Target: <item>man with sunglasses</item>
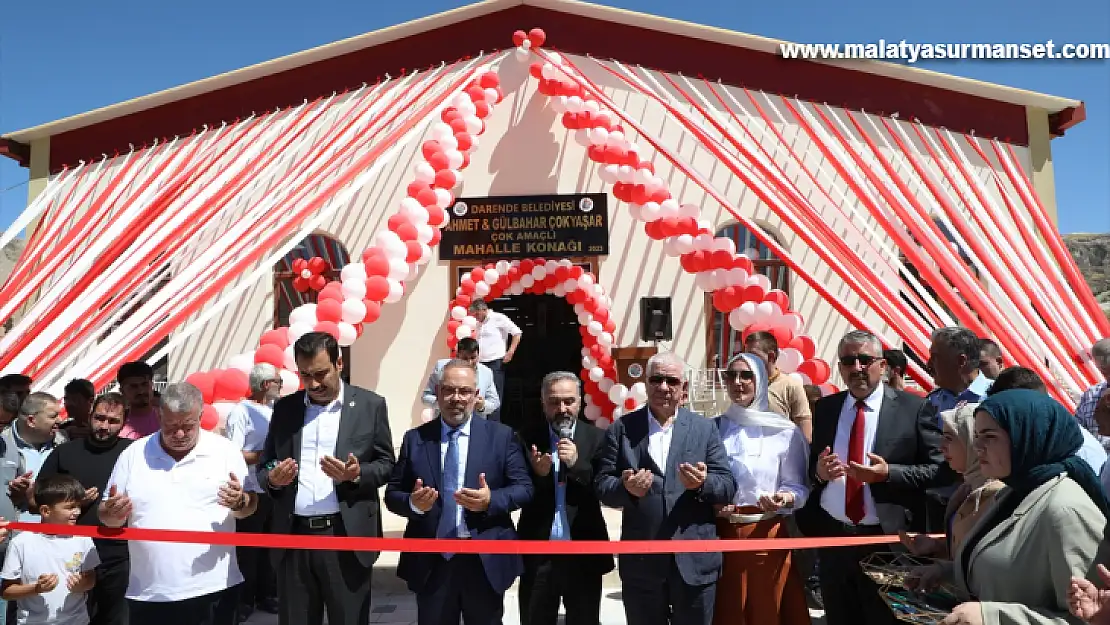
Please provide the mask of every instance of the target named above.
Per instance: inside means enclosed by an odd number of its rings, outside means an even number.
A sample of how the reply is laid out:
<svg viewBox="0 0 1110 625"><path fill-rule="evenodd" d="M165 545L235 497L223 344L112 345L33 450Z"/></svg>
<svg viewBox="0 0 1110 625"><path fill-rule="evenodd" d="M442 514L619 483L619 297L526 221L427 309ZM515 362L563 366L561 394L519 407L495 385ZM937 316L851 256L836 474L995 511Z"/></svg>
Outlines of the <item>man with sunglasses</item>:
<svg viewBox="0 0 1110 625"><path fill-rule="evenodd" d="M717 540L714 506L731 503L737 488L715 423L680 407L687 389L684 363L673 353L659 353L649 359L646 368L648 380L648 405L617 420L610 426L596 462L595 487L602 504L622 510L622 540ZM625 613L629 625L665 624L680 625L708 625L712 622L717 582L722 564L721 552L654 555L621 555L618 559Z"/></svg>
<svg viewBox="0 0 1110 625"><path fill-rule="evenodd" d="M924 399L892 388L884 383L887 366L879 338L867 332L853 331L841 339L838 347L839 373L848 390L822 398L817 402L810 458L810 477L814 486L805 507L797 513L798 526L808 536L866 536L925 530L925 489L939 485L938 474L943 459L940 449L941 436L934 407ZM880 547L843 547L820 550L818 569L828 625L893 625L896 621L871 580L863 574L858 563Z"/></svg>

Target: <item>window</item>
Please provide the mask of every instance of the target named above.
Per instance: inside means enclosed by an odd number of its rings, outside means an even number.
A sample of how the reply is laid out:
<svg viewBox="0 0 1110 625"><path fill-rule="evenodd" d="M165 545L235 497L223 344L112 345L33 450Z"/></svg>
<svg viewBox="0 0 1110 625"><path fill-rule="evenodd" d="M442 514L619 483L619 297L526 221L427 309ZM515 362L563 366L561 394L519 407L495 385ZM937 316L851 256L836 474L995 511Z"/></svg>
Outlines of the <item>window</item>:
<svg viewBox="0 0 1110 625"><path fill-rule="evenodd" d="M773 288L779 289L789 294L790 271L786 264L741 224L733 224L723 228L717 232L717 237L726 236L733 240L738 251L754 250L754 254L750 254L755 271L768 277ZM742 328L732 328L727 315L718 311L713 307L711 294L707 293L705 297L705 305L707 312L707 368L719 368L724 366L732 355L742 351Z"/></svg>
<svg viewBox="0 0 1110 625"><path fill-rule="evenodd" d="M276 263L273 270L274 290L274 327L288 327L290 311L303 304L316 302L317 292L311 289L303 293L297 291L292 284L296 276L292 270L293 263L300 258L308 260L318 256L327 262L329 268L323 275L328 281L339 280L342 268L351 261L345 246L334 238L323 234L314 234L305 238L281 260ZM349 347L340 347L344 368L341 376L345 383L350 383L351 361Z"/></svg>

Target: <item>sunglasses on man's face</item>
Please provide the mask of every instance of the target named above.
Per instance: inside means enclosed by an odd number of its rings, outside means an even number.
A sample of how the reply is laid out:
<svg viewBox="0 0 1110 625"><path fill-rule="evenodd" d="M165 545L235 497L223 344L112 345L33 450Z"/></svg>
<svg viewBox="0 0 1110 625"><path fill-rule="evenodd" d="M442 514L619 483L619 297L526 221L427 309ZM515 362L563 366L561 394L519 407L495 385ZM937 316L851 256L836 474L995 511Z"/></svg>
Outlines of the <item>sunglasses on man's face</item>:
<svg viewBox="0 0 1110 625"><path fill-rule="evenodd" d="M653 375L648 378L648 382L653 385L658 386L666 382L669 387L677 387L682 384L682 380L680 378L673 376Z"/></svg>
<svg viewBox="0 0 1110 625"><path fill-rule="evenodd" d="M749 370L736 371L732 370L726 370L723 374L725 379L730 382L734 382L738 379L745 381L752 381L755 379L755 375L753 371Z"/></svg>
<svg viewBox="0 0 1110 625"><path fill-rule="evenodd" d="M839 357L839 362L842 366L849 367L855 366L857 360L862 366L867 367L880 358L865 354L858 354L856 355L848 355Z"/></svg>

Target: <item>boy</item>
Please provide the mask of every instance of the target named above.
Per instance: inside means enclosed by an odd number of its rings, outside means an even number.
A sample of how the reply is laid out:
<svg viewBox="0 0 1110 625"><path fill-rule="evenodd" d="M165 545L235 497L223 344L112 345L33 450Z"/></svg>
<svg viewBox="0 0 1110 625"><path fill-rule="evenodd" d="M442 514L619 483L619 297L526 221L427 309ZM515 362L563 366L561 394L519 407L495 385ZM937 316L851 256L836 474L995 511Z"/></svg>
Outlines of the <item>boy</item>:
<svg viewBox="0 0 1110 625"><path fill-rule="evenodd" d="M99 561L92 539L84 537L46 535L33 532L20 532L11 539L0 576L2 580L2 595L5 600L17 602L17 625L87 625L90 619L86 605L86 594L95 584L95 568ZM35 499L43 524L76 525L86 490L79 481L71 476L58 474L42 478L35 483Z"/></svg>

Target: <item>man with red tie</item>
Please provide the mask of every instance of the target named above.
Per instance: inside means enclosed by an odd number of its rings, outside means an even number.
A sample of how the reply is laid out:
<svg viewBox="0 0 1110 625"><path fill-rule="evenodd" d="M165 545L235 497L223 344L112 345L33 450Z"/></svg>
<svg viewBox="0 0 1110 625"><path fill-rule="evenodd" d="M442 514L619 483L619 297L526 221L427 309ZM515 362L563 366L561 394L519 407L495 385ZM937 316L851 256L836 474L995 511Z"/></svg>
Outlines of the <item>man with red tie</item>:
<svg viewBox="0 0 1110 625"><path fill-rule="evenodd" d="M848 390L820 399L816 404L810 460L810 477L814 485L806 506L796 514L799 527L806 536L843 537L894 534L901 530L922 532L925 528L925 489L936 486L951 473L938 474L943 458L940 449L941 434L934 409L925 399L884 385L887 367L880 340L870 333L854 330L841 339L838 348L839 372ZM829 548L819 551L819 575L828 625L890 625L897 622L878 594L878 588L863 574L858 562L873 552L890 546Z"/></svg>

